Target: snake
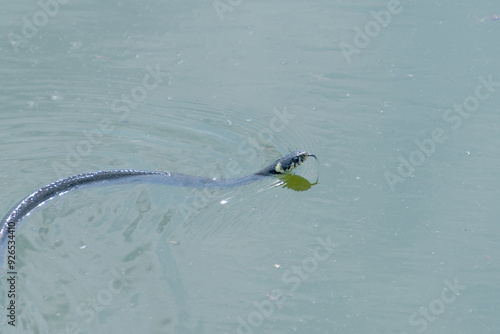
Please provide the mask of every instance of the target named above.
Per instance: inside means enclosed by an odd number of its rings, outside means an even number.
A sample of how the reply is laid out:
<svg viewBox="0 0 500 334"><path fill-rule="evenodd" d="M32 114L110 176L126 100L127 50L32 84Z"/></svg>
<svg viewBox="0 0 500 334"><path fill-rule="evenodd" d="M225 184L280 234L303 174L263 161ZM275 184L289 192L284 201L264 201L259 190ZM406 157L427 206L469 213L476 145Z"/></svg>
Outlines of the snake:
<svg viewBox="0 0 500 334"><path fill-rule="evenodd" d="M314 154L310 154L305 151L294 151L276 160L268 166L258 171L244 177L223 179L202 177L198 176L162 171L138 170L132 169L104 170L93 172L88 172L64 178L40 188L18 203L2 220L0 224L0 274L2 270L4 257L13 233L24 219L35 209L56 196L65 194L75 189L98 184L149 183L192 188L216 188L220 189L246 185L258 181L264 177L286 175L301 164L310 156L317 158Z"/></svg>

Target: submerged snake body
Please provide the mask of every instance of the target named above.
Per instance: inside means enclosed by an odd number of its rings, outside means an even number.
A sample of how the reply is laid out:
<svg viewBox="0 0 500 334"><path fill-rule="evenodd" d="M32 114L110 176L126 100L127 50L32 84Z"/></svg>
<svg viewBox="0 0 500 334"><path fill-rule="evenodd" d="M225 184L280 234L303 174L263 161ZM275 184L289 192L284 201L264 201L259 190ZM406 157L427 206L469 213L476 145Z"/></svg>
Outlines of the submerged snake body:
<svg viewBox="0 0 500 334"><path fill-rule="evenodd" d="M62 179L41 188L31 194L18 204L2 220L0 224L0 274L9 238L9 229L17 229L22 220L30 214L35 208L58 195L64 194L72 190L86 186L108 183L116 184L125 183L150 183L195 188L226 188L244 185L254 182L264 177L286 174L304 162L308 156L315 156L304 151L295 151L277 160L272 164L261 170L244 177L227 179L217 179L160 171L132 170L110 170L84 173Z"/></svg>

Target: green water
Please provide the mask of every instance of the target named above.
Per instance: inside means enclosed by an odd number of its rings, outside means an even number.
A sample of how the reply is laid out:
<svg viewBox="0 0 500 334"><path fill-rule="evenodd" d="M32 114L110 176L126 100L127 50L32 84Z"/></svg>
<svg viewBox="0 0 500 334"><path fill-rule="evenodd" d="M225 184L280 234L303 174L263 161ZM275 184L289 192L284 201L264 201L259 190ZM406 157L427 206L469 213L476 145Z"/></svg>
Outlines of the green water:
<svg viewBox="0 0 500 334"><path fill-rule="evenodd" d="M496 2L334 1L195 1L95 2L50 0L38 2L8 2L1 8L0 118L0 211L4 213L40 186L83 171L126 168L161 170L213 177L236 177L252 173L292 150L302 149L318 155L319 161L308 160L296 173L317 184L307 191L297 192L283 188L273 179L230 190L193 190L147 185L125 185L84 190L53 199L28 217L16 233L16 327L8 325L9 285L5 273L0 285L0 332L5 333L463 333L496 333L500 330L499 309L500 175L499 138L500 67L498 38L500 9Z"/></svg>

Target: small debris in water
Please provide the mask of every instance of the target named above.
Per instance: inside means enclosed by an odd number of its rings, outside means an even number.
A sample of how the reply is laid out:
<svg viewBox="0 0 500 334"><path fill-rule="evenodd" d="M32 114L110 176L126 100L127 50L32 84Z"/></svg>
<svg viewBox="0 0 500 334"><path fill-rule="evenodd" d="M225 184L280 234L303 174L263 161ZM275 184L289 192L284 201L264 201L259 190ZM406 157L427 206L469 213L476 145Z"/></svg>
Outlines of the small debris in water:
<svg viewBox="0 0 500 334"><path fill-rule="evenodd" d="M482 23L486 21L496 21L500 19L500 17L496 14L492 14L494 15L490 15L480 18L476 16L475 17L478 22L478 23Z"/></svg>
<svg viewBox="0 0 500 334"><path fill-rule="evenodd" d="M27 104L28 108L32 109L33 108L37 107L37 104L33 101L27 101Z"/></svg>
<svg viewBox="0 0 500 334"><path fill-rule="evenodd" d="M80 41L74 41L70 43L71 47L70 45L70 50L77 50L81 48L82 46L82 42Z"/></svg>
<svg viewBox="0 0 500 334"><path fill-rule="evenodd" d="M271 302L280 304L285 298L280 290L272 290L267 293L267 296ZM281 305L279 305L278 308L281 308Z"/></svg>
<svg viewBox="0 0 500 334"><path fill-rule="evenodd" d="M56 90L52 96L51 95L51 100L53 101L62 100L64 99Z"/></svg>

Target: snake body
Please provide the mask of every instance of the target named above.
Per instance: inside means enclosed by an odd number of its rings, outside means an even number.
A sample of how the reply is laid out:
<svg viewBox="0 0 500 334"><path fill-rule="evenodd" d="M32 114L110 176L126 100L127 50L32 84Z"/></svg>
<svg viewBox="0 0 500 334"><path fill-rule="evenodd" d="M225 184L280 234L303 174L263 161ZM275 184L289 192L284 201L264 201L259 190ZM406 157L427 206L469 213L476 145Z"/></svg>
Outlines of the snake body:
<svg viewBox="0 0 500 334"><path fill-rule="evenodd" d="M0 274L9 238L9 230L16 229L22 221L36 208L54 197L82 187L104 183L116 184L123 183L150 183L195 188L228 188L252 183L264 177L286 174L304 162L308 156L315 156L304 151L295 151L280 158L270 165L261 170L244 177L225 179L208 178L177 173L171 173L163 171L131 170L109 170L84 173L62 179L47 185L37 190L28 196L13 208L2 220L0 224Z"/></svg>

